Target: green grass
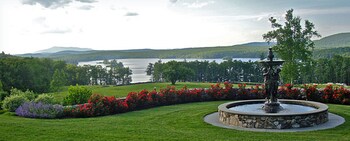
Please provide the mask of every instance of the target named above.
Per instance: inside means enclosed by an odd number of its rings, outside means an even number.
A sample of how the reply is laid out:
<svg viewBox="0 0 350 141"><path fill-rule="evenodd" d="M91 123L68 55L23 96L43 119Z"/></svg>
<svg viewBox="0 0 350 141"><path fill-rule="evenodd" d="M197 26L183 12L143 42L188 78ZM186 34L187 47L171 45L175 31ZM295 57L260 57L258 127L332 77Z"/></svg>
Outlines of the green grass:
<svg viewBox="0 0 350 141"><path fill-rule="evenodd" d="M58 119L51 120L45 119L33 119L18 117L8 113L0 115L0 140L90 140L239 140L243 141L248 140L291 140L289 141L304 140L317 141L322 140L326 141L337 140L350 140L350 106L338 105L329 104L330 112L343 116L346 120L345 124L332 129L316 131L289 133L271 133L257 132L241 131L216 127L208 124L203 121L203 117L208 114L217 111L217 106L227 101L217 101L215 102L208 102L184 104L169 106L165 106L109 116L92 118Z"/></svg>
<svg viewBox="0 0 350 141"><path fill-rule="evenodd" d="M145 84L140 84L121 86L85 86L87 87L93 91L93 93L96 93L101 94L107 96L126 97L129 92L138 92L142 90L146 89L150 91L156 88L158 92L159 89L165 88L168 86L173 86L169 84L171 83L147 83ZM179 82L174 86L178 89L182 89L185 85L189 88L209 88L211 84L215 84L213 83L202 83L184 82ZM64 87L62 92L51 93L58 101L62 101L64 97L68 94L68 87Z"/></svg>

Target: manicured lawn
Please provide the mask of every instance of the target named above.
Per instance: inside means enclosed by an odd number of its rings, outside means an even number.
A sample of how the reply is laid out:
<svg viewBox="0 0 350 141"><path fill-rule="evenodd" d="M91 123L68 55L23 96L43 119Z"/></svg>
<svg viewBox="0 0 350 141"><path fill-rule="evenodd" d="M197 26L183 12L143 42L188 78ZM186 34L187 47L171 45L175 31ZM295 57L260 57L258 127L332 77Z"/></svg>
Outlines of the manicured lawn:
<svg viewBox="0 0 350 141"><path fill-rule="evenodd" d="M87 87L93 91L93 93L103 94L103 95L107 96L126 97L129 92L138 92L144 89L151 91L155 88L156 88L158 92L160 88L165 88L168 86L173 86L169 84L171 83L148 83L144 84L139 84L123 86L85 86ZM185 85L189 88L209 88L211 84L215 84L213 83L202 83L184 82L179 82L174 86L178 89L182 89ZM68 93L68 87L64 87L62 92L52 93L52 94L57 100L62 101L62 100Z"/></svg>
<svg viewBox="0 0 350 141"><path fill-rule="evenodd" d="M290 133L272 133L256 132L240 131L216 127L208 124L203 121L204 115L217 111L217 106L228 101L216 101L212 102L192 103L169 106L165 106L144 110L109 116L90 118L64 119L46 120L48 119L31 119L14 116L8 113L0 115L0 140L81 140L237 140L241 141L250 140L292 140L290 141L304 140L317 141L322 140L326 141L335 140L350 140L350 106L338 105L329 104L330 111L342 116L346 119L346 123L333 129L318 131Z"/></svg>

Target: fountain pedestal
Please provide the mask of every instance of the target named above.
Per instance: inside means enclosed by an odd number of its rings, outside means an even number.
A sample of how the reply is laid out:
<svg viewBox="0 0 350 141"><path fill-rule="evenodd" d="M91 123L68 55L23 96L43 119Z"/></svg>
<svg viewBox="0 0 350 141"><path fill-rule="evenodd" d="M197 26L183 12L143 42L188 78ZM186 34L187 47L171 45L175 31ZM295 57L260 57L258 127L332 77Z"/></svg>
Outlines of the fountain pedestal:
<svg viewBox="0 0 350 141"><path fill-rule="evenodd" d="M268 59L269 60L261 61L260 62L264 68L263 67L264 75L263 73L264 79L265 89L267 96L267 100L264 105L263 109L264 109L266 113L276 113L282 108L277 100L277 92L279 81L279 74L281 70L281 69L278 67L284 63L284 61L278 60L273 60L274 56L272 50L272 48L269 48Z"/></svg>
<svg viewBox="0 0 350 141"><path fill-rule="evenodd" d="M282 109L282 107L281 107L279 102L265 102L264 107L263 105L263 110L267 113L276 113Z"/></svg>

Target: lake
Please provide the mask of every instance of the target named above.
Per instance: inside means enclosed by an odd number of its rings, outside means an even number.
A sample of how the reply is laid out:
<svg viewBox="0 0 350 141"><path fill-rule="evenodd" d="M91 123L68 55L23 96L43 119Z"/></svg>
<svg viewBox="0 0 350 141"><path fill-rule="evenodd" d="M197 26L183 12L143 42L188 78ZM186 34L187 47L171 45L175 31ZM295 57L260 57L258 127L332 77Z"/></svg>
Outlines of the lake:
<svg viewBox="0 0 350 141"><path fill-rule="evenodd" d="M125 67L129 67L132 71L133 74L131 75L132 79L132 83L146 82L150 81L150 78L151 76L146 75L146 69L149 63L153 63L153 64L159 60L160 60L164 63L174 60L177 61L182 61L186 60L187 62L196 61L194 60L203 61L207 61L211 62L216 61L214 62L220 63L224 61L223 59L167 59L149 58L146 58L142 59L117 59L116 58L117 62L121 62L123 63ZM80 62L79 61L78 66L89 65L100 65L105 68L105 64L101 63L104 61L102 60L97 60L95 61ZM234 60L240 60L244 62L253 61L257 61L261 59L257 58L231 58Z"/></svg>

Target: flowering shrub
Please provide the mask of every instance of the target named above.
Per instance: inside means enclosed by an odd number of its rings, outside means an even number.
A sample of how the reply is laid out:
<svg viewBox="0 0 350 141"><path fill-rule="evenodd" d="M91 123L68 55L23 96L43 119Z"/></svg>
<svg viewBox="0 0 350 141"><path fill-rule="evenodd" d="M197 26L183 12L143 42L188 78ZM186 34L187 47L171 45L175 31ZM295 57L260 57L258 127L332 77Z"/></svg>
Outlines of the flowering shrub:
<svg viewBox="0 0 350 141"><path fill-rule="evenodd" d="M237 88L233 88L232 84L225 82L223 87L221 87L220 83L213 85L208 89L188 89L186 86L178 91L172 86L162 89L158 93L155 89L152 91L143 90L139 92L130 92L124 100L115 98L114 96L103 96L96 93L89 98L88 103L72 106L65 107L65 115L69 117L86 117L106 115L120 113L135 110L143 109L157 106L191 102L195 102L217 100L231 100L254 99L261 99L266 97L266 91L264 85L258 85L247 88L245 84L239 84ZM342 87L338 87L334 88L330 85L323 90L318 90L316 85L304 85L303 89L293 88L293 85L287 84L278 88L278 94L279 98L296 99L303 99L317 101L326 101L334 103L350 104L350 91Z"/></svg>
<svg viewBox="0 0 350 141"><path fill-rule="evenodd" d="M321 98L320 93L317 88L317 85L308 85L304 84L303 91L306 97L306 100L316 101L320 101Z"/></svg>
<svg viewBox="0 0 350 141"><path fill-rule="evenodd" d="M326 86L323 91L322 102L331 103L333 103L333 86L334 85L330 84Z"/></svg>
<svg viewBox="0 0 350 141"><path fill-rule="evenodd" d="M285 84L287 85L281 86L278 90L278 92L277 92L280 98L291 99L303 99L303 95L302 97L300 90L297 88L293 88L293 85L289 84Z"/></svg>
<svg viewBox="0 0 350 141"><path fill-rule="evenodd" d="M238 84L237 98L239 99L243 99L241 100L245 99L249 99L250 98L248 94L249 91L245 88L246 86L246 84Z"/></svg>
<svg viewBox="0 0 350 141"><path fill-rule="evenodd" d="M37 98L35 98L34 102L39 103L39 102L47 104L54 104L54 97L51 95L45 94L41 94L40 96L39 94Z"/></svg>
<svg viewBox="0 0 350 141"><path fill-rule="evenodd" d="M10 91L10 95L21 95L25 96L28 100L34 100L36 96L36 94L32 91L29 90L23 91L20 90L15 88L12 88Z"/></svg>
<svg viewBox="0 0 350 141"><path fill-rule="evenodd" d="M346 89L342 86L338 87L336 87L333 94L333 102L336 103L349 104L350 92L348 89Z"/></svg>
<svg viewBox="0 0 350 141"><path fill-rule="evenodd" d="M2 108L11 112L13 112L20 106L24 103L29 101L25 95L10 95L10 96L5 98L2 105Z"/></svg>
<svg viewBox="0 0 350 141"><path fill-rule="evenodd" d="M174 86L167 86L167 88L163 89L160 90L160 94L164 99L164 104L168 105L173 104L174 104L178 101L177 97L178 99L178 95L177 91L176 91Z"/></svg>
<svg viewBox="0 0 350 141"><path fill-rule="evenodd" d="M256 85L253 87L252 85L251 87L248 93L249 93L249 96L247 96L251 99L262 99L266 97L266 93L264 87L260 88L260 85Z"/></svg>
<svg viewBox="0 0 350 141"><path fill-rule="evenodd" d="M159 94L158 94L156 90L152 90L154 91L149 92L147 96L147 100L148 100L150 106L157 106L161 105L165 103L164 96L163 96Z"/></svg>
<svg viewBox="0 0 350 141"><path fill-rule="evenodd" d="M229 90L230 88L229 87L225 88L225 91L221 86L220 88L220 83L215 84L217 85L211 85L211 87L207 90L206 91L206 92L209 97L210 98L204 100L221 100L225 98L225 96L228 96ZM232 89L232 86L231 87Z"/></svg>
<svg viewBox="0 0 350 141"><path fill-rule="evenodd" d="M132 109L136 109L138 101L138 94L135 92L130 92L127 96L125 100L126 104L128 105L129 109L134 110Z"/></svg>
<svg viewBox="0 0 350 141"><path fill-rule="evenodd" d="M58 105L46 104L39 102L40 103L32 102L26 102L16 109L16 115L24 117L35 118L59 118L63 116L63 107L62 105Z"/></svg>
<svg viewBox="0 0 350 141"><path fill-rule="evenodd" d="M64 112L67 117L89 117L107 115L125 112L127 111L128 107L127 103L123 100L117 99L113 96L105 96L98 94L94 94L89 98L88 103L76 105L77 106L69 106L65 107Z"/></svg>

